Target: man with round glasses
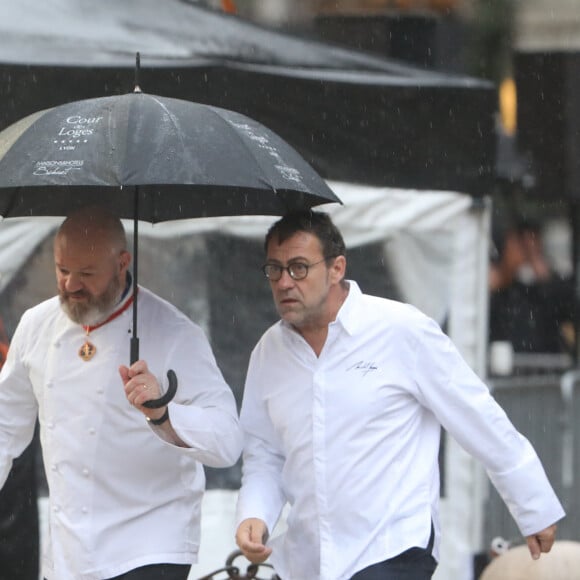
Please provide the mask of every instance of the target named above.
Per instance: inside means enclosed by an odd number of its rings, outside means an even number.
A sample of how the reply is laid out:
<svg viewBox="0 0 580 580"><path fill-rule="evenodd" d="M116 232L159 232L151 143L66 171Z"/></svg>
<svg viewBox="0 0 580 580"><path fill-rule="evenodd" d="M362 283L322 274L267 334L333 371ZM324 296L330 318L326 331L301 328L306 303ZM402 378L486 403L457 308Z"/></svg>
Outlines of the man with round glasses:
<svg viewBox="0 0 580 580"><path fill-rule="evenodd" d="M272 263L268 263L263 266L262 270L265 275L270 281L275 282L279 281L284 271L287 271L290 276L293 280L303 280L308 274L309 268L326 261L327 257L313 264L309 264L299 261L293 262L286 266L282 266Z"/></svg>
<svg viewBox="0 0 580 580"><path fill-rule="evenodd" d="M410 305L363 294L354 280L345 280L346 252L342 236L327 214L307 210L286 215L271 227L265 238L266 262L263 267L281 320L266 331L251 354L240 417L245 433L243 476L238 505L236 540L244 555L255 564L270 559L282 580L430 580L439 557L439 482L438 457L441 425L484 465L526 539L533 559L550 550L555 538L556 522L565 515L532 446L515 428L436 323ZM268 543L268 537L288 502L287 530Z"/></svg>

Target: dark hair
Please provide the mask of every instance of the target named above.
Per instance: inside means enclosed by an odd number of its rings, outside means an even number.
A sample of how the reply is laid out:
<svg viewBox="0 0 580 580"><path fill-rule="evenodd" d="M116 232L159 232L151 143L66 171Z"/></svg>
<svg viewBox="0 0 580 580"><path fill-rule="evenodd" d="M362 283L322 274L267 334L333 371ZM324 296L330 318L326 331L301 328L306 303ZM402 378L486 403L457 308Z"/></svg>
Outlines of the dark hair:
<svg viewBox="0 0 580 580"><path fill-rule="evenodd" d="M511 236L515 236L521 239L523 234L533 234L539 238L542 236L542 226L541 222L532 218L515 216L511 216L511 218L507 218L503 223L498 223L492 224L492 235L490 252L490 256L492 263L497 263L501 260L505 250L506 240Z"/></svg>
<svg viewBox="0 0 580 580"><path fill-rule="evenodd" d="M327 258L336 257L342 255L346 255L346 248L342 235L331 219L328 214L311 210L303 210L289 213L284 216L271 226L266 235L264 247L266 251L270 242L274 237L279 245L294 235L299 232L306 232L314 235L320 242L322 250L323 256Z"/></svg>

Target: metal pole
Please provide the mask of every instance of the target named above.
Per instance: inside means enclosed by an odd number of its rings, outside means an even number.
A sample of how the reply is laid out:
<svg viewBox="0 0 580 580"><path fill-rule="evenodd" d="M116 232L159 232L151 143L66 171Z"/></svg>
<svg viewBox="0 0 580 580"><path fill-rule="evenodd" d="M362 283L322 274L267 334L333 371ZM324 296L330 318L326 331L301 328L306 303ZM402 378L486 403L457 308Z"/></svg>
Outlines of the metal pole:
<svg viewBox="0 0 580 580"><path fill-rule="evenodd" d="M574 365L577 369L580 365L580 203L575 200L570 202L572 221L572 249L573 265L574 287L574 338L575 342L574 349Z"/></svg>

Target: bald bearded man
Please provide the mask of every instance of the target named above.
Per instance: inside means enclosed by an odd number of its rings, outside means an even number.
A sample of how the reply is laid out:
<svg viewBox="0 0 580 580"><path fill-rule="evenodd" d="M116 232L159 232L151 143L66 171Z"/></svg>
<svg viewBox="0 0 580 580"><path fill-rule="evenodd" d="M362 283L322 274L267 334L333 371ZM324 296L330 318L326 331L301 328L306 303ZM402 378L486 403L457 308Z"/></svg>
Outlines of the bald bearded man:
<svg viewBox="0 0 580 580"><path fill-rule="evenodd" d="M43 557L43 574L46 580L158 580L185 580L197 558L200 540L200 508L205 481L203 466L226 467L236 462L241 451L241 438L234 396L224 380L203 331L173 306L141 286L137 292L142 359L129 366L132 293L129 267L131 262L121 221L104 209L92 207L75 212L64 221L54 239L54 256L58 295L25 312L16 330L6 362L0 375L0 486L5 480L12 462L30 442L38 415L42 450L49 490L48 540ZM162 395L162 380L168 369L174 369L180 385L173 401L157 410L143 404Z"/></svg>

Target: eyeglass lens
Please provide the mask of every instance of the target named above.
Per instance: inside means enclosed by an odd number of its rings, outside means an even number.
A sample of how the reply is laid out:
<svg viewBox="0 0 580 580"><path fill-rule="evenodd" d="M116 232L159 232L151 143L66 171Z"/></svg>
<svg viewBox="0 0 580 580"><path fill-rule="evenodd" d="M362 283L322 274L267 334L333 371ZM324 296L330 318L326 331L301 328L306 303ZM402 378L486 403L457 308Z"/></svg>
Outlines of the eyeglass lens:
<svg viewBox="0 0 580 580"><path fill-rule="evenodd" d="M284 270L287 270L292 279L297 280L304 279L307 275L309 266L305 263L293 263L286 267L274 264L267 264L263 267L263 271L267 278L273 281L278 281L281 277Z"/></svg>
<svg viewBox="0 0 580 580"><path fill-rule="evenodd" d="M310 268L323 262L328 258L323 258L323 259L312 264L308 264L301 262L294 262L285 267L275 264L265 264L262 269L266 277L270 280L276 282L280 279L284 270L287 271L293 280L300 280L305 278L308 274Z"/></svg>

